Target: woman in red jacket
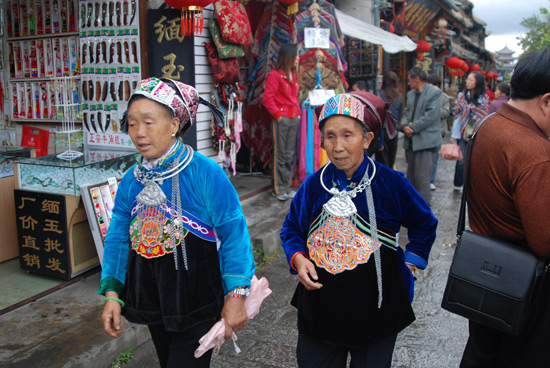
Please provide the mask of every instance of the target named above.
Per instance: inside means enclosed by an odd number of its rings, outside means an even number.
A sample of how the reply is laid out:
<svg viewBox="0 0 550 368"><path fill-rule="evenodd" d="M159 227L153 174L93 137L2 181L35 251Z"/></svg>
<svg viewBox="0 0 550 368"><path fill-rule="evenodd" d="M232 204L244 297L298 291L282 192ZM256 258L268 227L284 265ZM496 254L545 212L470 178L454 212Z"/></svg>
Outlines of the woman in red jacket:
<svg viewBox="0 0 550 368"><path fill-rule="evenodd" d="M299 61L297 44L283 44L279 50L276 67L266 77L263 100L263 104L272 116L273 156L272 175L273 190L272 195L278 199L284 201L294 196L295 192L290 189L291 179L291 162L295 152L297 131L300 115L300 108L298 99L299 85L296 72Z"/></svg>

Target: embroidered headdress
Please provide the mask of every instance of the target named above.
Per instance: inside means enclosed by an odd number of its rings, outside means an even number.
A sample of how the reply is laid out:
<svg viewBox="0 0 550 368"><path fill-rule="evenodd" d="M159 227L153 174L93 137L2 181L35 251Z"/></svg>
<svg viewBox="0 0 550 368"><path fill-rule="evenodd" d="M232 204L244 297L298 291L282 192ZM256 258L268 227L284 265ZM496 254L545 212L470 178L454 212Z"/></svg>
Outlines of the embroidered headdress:
<svg viewBox="0 0 550 368"><path fill-rule="evenodd" d="M129 107L134 97L140 95L157 102L165 106L171 111L172 115L180 120L179 135L185 134L195 121L199 103L200 104L206 105L212 112L216 121L221 118L223 122L223 115L214 105L200 97L196 89L189 85L171 79L151 77L143 80L138 83L129 100L128 105ZM121 130L126 133L128 129L127 120L127 113L124 113L121 125Z"/></svg>
<svg viewBox="0 0 550 368"><path fill-rule="evenodd" d="M379 97L371 93L362 91L348 92L350 93L336 95L327 100L321 111L319 118L319 128L322 129L327 119L334 115L342 115L351 117L357 120L370 131L374 133L375 139L380 135L382 127L385 126L392 139L397 133L395 126L395 120L388 110L389 106Z"/></svg>

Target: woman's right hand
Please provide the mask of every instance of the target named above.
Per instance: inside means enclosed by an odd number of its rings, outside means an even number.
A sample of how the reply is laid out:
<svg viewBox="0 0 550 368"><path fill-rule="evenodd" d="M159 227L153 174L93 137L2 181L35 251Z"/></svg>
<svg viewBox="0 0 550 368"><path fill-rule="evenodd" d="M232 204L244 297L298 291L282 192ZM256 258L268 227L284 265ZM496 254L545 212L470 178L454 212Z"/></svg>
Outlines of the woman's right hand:
<svg viewBox="0 0 550 368"><path fill-rule="evenodd" d="M302 283L307 290L315 290L320 289L323 285L318 282L318 277L313 263L302 254L297 254L294 258L293 262L294 266L298 273L298 279L300 283Z"/></svg>
<svg viewBox="0 0 550 368"><path fill-rule="evenodd" d="M279 123L282 121L282 117L278 117L276 120L278 124Z"/></svg>
<svg viewBox="0 0 550 368"><path fill-rule="evenodd" d="M110 336L114 338L119 337L123 332L121 325L121 306L119 302L115 300L107 300L104 305L102 316L101 316L105 332ZM105 294L106 297L111 297L118 298L118 294L110 291Z"/></svg>

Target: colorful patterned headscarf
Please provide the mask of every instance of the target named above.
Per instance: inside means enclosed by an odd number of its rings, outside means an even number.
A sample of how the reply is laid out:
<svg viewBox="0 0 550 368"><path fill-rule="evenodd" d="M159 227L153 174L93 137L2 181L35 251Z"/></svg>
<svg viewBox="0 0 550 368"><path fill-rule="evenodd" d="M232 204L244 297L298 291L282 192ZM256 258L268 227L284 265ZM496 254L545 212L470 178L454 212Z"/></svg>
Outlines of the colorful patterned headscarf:
<svg viewBox="0 0 550 368"><path fill-rule="evenodd" d="M157 102L165 106L171 111L172 115L180 120L179 133L182 136L191 126L195 120L199 103L205 105L211 109L217 121L221 114L222 121L224 117L219 110L207 101L201 98L195 88L181 82L166 78L162 78L150 77L139 82L132 94L129 100L128 107L134 97L140 95ZM121 126L122 131L127 132L128 128L127 123L127 117L125 112Z"/></svg>
<svg viewBox="0 0 550 368"><path fill-rule="evenodd" d="M319 118L319 128L322 129L327 119L334 115L342 115L351 117L357 120L375 134L375 139L379 137L382 127L386 128L390 137L393 138L397 133L395 126L395 120L388 110L389 106L379 97L371 93L362 91L348 92L350 93L336 95L327 100L321 111Z"/></svg>

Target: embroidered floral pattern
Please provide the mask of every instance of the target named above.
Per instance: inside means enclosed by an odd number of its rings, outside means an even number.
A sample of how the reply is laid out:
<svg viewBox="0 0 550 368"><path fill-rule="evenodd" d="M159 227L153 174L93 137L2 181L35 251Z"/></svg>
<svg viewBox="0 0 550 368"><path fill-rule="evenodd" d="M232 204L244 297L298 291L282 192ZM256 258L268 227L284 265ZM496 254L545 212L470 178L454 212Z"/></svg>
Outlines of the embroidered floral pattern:
<svg viewBox="0 0 550 368"><path fill-rule="evenodd" d="M220 59L214 45L210 43L204 42L204 45L207 51L207 55L210 63L212 67L212 73L215 81L221 83L236 83L240 81L240 73L238 59L234 58L230 59Z"/></svg>
<svg viewBox="0 0 550 368"><path fill-rule="evenodd" d="M381 246L378 244L373 244L373 240L358 230L349 219L335 218L331 218L330 221L323 222L319 228L310 235L307 242L309 250L310 259L318 266L333 274L340 273L347 270L351 270L355 268L360 264L368 262L370 255Z"/></svg>
<svg viewBox="0 0 550 368"><path fill-rule="evenodd" d="M184 230L183 234L178 232L174 235L178 242L174 245L170 236L171 228L171 221L161 210L156 209L140 217L134 217L130 225L130 239L132 249L145 258L156 258L174 252L177 246L181 244L181 239L187 235L188 230Z"/></svg>
<svg viewBox="0 0 550 368"><path fill-rule="evenodd" d="M310 230L307 242L310 258L317 266L322 268L333 274L340 273L347 270L352 270L361 264L367 263L371 254L383 245L395 249L397 245L395 236L378 231L379 244L375 244L370 234L369 225L359 215L356 218L357 227L350 219L333 217L327 220L321 222L319 218L315 221Z"/></svg>
<svg viewBox="0 0 550 368"><path fill-rule="evenodd" d="M243 4L238 1L224 0L219 0L214 3L214 7L217 20L219 24L221 33L224 41L231 43L243 45L251 45L253 40L250 23L245 9Z"/></svg>
<svg viewBox="0 0 550 368"><path fill-rule="evenodd" d="M216 20L212 18L209 22L209 28L211 33L212 39L217 49L219 57L222 59L242 57L244 56L244 51L241 45L238 45L225 42L222 37Z"/></svg>

